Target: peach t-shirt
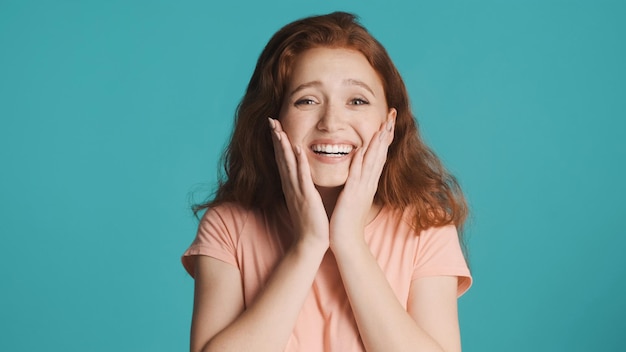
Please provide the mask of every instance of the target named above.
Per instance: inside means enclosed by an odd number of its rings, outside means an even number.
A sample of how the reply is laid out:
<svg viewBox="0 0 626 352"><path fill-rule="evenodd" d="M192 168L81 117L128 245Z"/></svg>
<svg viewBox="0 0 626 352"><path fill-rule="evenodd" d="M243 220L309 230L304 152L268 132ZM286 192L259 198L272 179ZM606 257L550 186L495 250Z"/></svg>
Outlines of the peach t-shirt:
<svg viewBox="0 0 626 352"><path fill-rule="evenodd" d="M463 256L455 227L449 226L428 229L418 234L411 228L408 212L384 207L365 230L365 238L372 252L401 304L406 308L411 282L422 277L444 275L458 277L458 296L462 295L471 285L471 276ZM277 217L270 217L260 210L248 210L233 204L224 204L207 211L201 220L196 238L182 257L183 265L190 275L194 276L192 255L204 255L212 257L237 267L241 273L245 306L250 305L286 251L279 235L289 231L289 223ZM285 351L365 351L332 253L328 251L322 262L308 296L303 306Z"/></svg>

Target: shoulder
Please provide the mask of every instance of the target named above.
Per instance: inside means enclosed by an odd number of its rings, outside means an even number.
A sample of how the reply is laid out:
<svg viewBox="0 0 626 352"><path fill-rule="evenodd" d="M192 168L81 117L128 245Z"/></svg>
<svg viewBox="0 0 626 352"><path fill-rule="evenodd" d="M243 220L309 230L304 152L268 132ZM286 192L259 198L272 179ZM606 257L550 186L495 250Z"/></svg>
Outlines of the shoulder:
<svg viewBox="0 0 626 352"><path fill-rule="evenodd" d="M367 225L365 233L365 237L371 248L374 251L381 248L394 248L394 250L404 252L409 251L414 252L417 250L419 239L418 232L412 224L411 219L411 210L388 206L384 206L380 211L374 220Z"/></svg>
<svg viewBox="0 0 626 352"><path fill-rule="evenodd" d="M249 218L257 216L257 211L245 207L237 203L223 203L207 209L200 220L199 231L205 230L217 227L223 229L227 228L230 229L234 229L239 228L245 225Z"/></svg>
<svg viewBox="0 0 626 352"><path fill-rule="evenodd" d="M405 208L393 207L385 204L382 208L376 218L367 226L380 227L382 226L388 229L392 229L396 231L403 228L404 232L411 232L415 235L419 235L419 233L414 226L415 222L416 211L415 207L410 206Z"/></svg>
<svg viewBox="0 0 626 352"><path fill-rule="evenodd" d="M208 208L203 215L201 221L208 220L215 217L226 218L233 218L246 217L253 213L253 210L245 207L238 203L231 202L227 202Z"/></svg>
<svg viewBox="0 0 626 352"><path fill-rule="evenodd" d="M472 277L464 255L463 250L456 226L452 224L438 227L432 227L421 231L417 255L416 271L414 274L414 279L419 277L428 276L437 276L441 275L458 277L458 286L457 295L459 296L468 290L472 282Z"/></svg>
<svg viewBox="0 0 626 352"><path fill-rule="evenodd" d="M202 217L199 224L194 245L201 246L213 246L216 244L223 248L227 248L234 253L239 244L242 235L250 225L256 227L260 217L259 211L245 207L236 203L223 203L208 209Z"/></svg>
<svg viewBox="0 0 626 352"><path fill-rule="evenodd" d="M191 257L198 255L210 256L230 264L237 266L237 253L243 233L255 233L255 231L246 231L251 226L258 229L259 212L253 209L249 209L235 203L223 203L208 209L203 215L199 223L195 239L182 256L183 264L189 273L193 276L193 265Z"/></svg>
<svg viewBox="0 0 626 352"><path fill-rule="evenodd" d="M232 243L234 247L238 247L240 241L245 239L246 242L255 241L261 238L265 238L276 230L277 226L286 221L279 216L280 212L270 212L254 207L246 207L238 203L223 203L216 206L209 208L201 218L197 235L198 239L208 236L212 237L219 236L223 238L228 238Z"/></svg>
<svg viewBox="0 0 626 352"><path fill-rule="evenodd" d="M412 281L421 277L438 276L455 276L459 278L458 289L459 295L466 291L472 283L471 275L464 256L457 228L453 224L441 226L436 226L418 230L416 223L417 211L415 207L407 207L403 209L390 207L384 207L379 215L371 225L381 232L381 236L372 236L372 243L383 242L391 242L401 246L403 250L409 251L412 258L414 271L412 277Z"/></svg>

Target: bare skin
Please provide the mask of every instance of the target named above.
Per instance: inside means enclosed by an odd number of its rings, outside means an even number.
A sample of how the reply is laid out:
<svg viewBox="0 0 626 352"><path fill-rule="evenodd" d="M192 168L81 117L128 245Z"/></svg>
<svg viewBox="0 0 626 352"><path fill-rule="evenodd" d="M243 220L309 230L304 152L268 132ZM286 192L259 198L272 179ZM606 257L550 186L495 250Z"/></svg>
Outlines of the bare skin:
<svg viewBox="0 0 626 352"><path fill-rule="evenodd" d="M288 210L294 227L293 244L280 261L264 289L247 309L243 310L243 293L238 270L209 257L197 257L196 262L196 286L191 351L283 351L325 253L330 250L334 256L366 351L461 351L456 296L457 278L440 276L419 279L412 282L407 310L399 302L364 240L364 228L381 209L373 200L394 132L395 109L387 107L382 86L374 71L359 53L345 49L318 48L307 51L296 62L290 87L293 93L286 99L279 119L269 119L275 153Z"/></svg>

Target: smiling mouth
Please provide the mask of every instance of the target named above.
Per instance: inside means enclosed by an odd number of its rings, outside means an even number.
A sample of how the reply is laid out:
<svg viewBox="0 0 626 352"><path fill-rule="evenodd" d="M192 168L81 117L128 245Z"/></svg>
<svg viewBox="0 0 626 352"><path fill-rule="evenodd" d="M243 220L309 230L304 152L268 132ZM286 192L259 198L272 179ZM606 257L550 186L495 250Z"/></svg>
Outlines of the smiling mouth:
<svg viewBox="0 0 626 352"><path fill-rule="evenodd" d="M326 144L319 144L317 145L313 145L311 148L313 152L319 155L334 157L339 157L347 155L351 153L355 146L343 144L336 145Z"/></svg>

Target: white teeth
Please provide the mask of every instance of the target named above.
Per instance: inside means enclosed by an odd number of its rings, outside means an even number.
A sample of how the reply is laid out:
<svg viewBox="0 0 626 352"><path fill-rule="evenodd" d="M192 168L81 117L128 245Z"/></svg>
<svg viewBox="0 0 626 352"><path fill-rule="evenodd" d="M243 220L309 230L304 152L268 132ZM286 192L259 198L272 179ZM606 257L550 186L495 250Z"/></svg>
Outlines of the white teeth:
<svg viewBox="0 0 626 352"><path fill-rule="evenodd" d="M353 150L353 146L349 145L338 145L324 144L320 144L318 145L314 145L312 146L312 150L317 153L332 154L348 154Z"/></svg>

